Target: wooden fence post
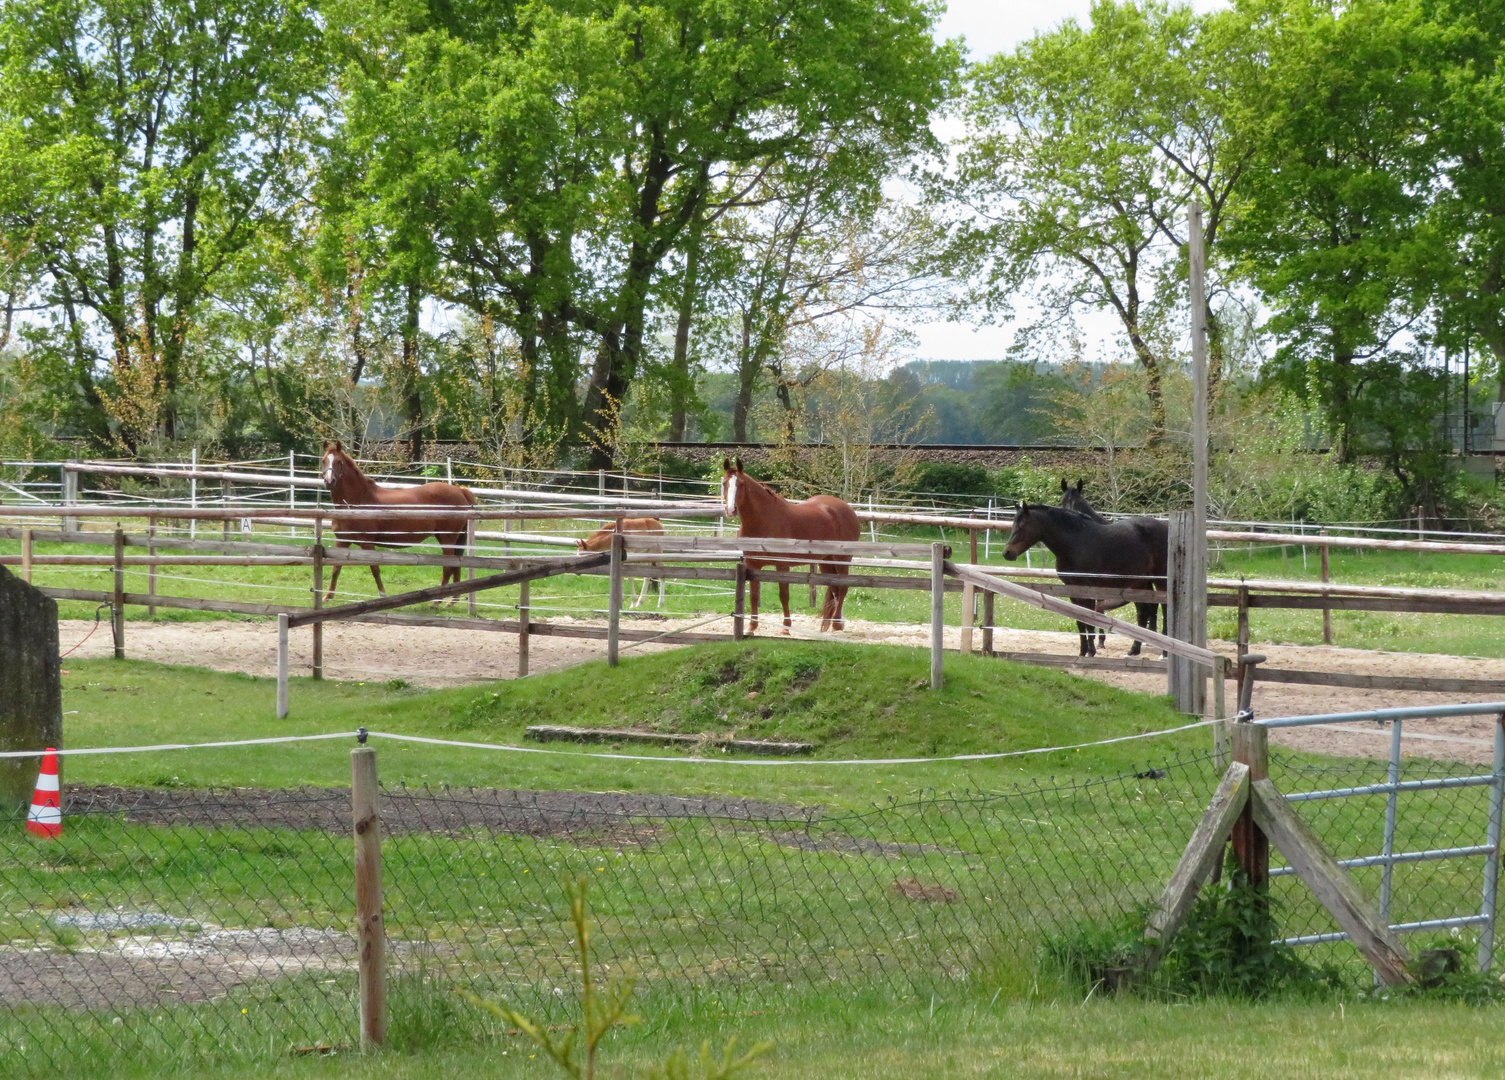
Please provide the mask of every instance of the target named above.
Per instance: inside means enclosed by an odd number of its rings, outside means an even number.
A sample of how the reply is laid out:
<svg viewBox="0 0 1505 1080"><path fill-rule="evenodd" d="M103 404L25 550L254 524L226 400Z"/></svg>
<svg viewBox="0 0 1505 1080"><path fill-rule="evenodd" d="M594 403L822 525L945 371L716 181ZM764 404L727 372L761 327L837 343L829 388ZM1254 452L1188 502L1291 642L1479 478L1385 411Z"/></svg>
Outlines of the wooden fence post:
<svg viewBox="0 0 1505 1080"><path fill-rule="evenodd" d="M124 562L125 532L117 525L114 535L113 605L112 624L114 644L114 659L124 659Z"/></svg>
<svg viewBox="0 0 1505 1080"><path fill-rule="evenodd" d="M226 480L221 482L222 501L222 505L228 508L233 494L233 482ZM230 538L230 520L227 516L223 521L222 536L222 540L228 542Z"/></svg>
<svg viewBox="0 0 1505 1080"><path fill-rule="evenodd" d="M930 685L933 690L940 690L943 685L944 609L944 572L946 545L940 542L932 543L931 590L931 654Z"/></svg>
<svg viewBox="0 0 1505 1080"><path fill-rule="evenodd" d="M155 516L148 516L148 556L154 559L156 552L155 541L157 525ZM149 601L156 597L157 575L157 564L153 562L148 565L148 593ZM148 602L148 619L155 619L156 604Z"/></svg>
<svg viewBox="0 0 1505 1080"><path fill-rule="evenodd" d="M62 467L61 477L62 481L62 499L64 506L72 506L78 502L78 472L72 467L75 463L72 459ZM61 532L76 532L81 530L81 521L78 517L66 516L61 519Z"/></svg>
<svg viewBox="0 0 1505 1080"><path fill-rule="evenodd" d="M1232 840L1235 852L1250 884L1256 886L1267 885L1269 878L1269 841L1262 829L1255 823L1252 805L1246 804L1232 830ZM1248 766L1250 783L1268 779L1268 733L1266 728L1246 720L1229 725L1233 760Z"/></svg>
<svg viewBox="0 0 1505 1080"><path fill-rule="evenodd" d="M321 610L323 597L323 562L325 551L322 542L321 530L322 522L315 521L315 543L312 548L313 562L313 587L312 606L314 610ZM312 625L312 677L316 680L323 680L323 622L317 622Z"/></svg>
<svg viewBox="0 0 1505 1080"><path fill-rule="evenodd" d="M520 584L519 607L518 677L526 677L529 672L530 616L530 582L525 581Z"/></svg>
<svg viewBox="0 0 1505 1080"><path fill-rule="evenodd" d="M990 591L983 591L983 614L982 647L983 655L989 657L993 656L994 594Z"/></svg>
<svg viewBox="0 0 1505 1080"><path fill-rule="evenodd" d="M352 783L351 794L354 843L354 861L361 1043L366 1050L383 1045L386 1036L385 949L381 853L381 822L377 804L377 765L375 748L363 746L353 749L351 757Z"/></svg>
<svg viewBox="0 0 1505 1080"><path fill-rule="evenodd" d="M620 619L622 606L625 538L621 531L619 517L617 529L612 538L609 567L610 574L607 649L609 666L614 667L618 665L619 651Z"/></svg>
<svg viewBox="0 0 1505 1080"><path fill-rule="evenodd" d="M1330 582L1329 563L1329 548L1328 544L1323 544L1320 549L1321 579L1324 583ZM1330 607L1324 607L1322 611L1323 619L1323 636L1324 644L1332 645L1332 634L1331 611ZM1327 536L1327 529L1322 529L1320 535Z"/></svg>
<svg viewBox="0 0 1505 1080"><path fill-rule="evenodd" d="M1168 606L1169 636L1192 644L1205 645L1205 615L1206 611L1205 570L1199 557L1201 549L1196 543L1194 514L1188 510L1169 514L1168 589ZM1178 711L1200 716L1206 711L1206 673L1200 665L1171 654L1167 659L1167 687Z"/></svg>
<svg viewBox="0 0 1505 1080"><path fill-rule="evenodd" d="M748 570L745 561L738 561L735 571L733 630L733 640L740 641L744 636L744 619Z"/></svg>
<svg viewBox="0 0 1505 1080"><path fill-rule="evenodd" d="M960 651L964 654L970 654L972 650L973 628L976 611L976 587L969 583L964 583L962 594L962 612L960 638ZM975 565L977 561L977 533L975 529L969 529L970 547L970 562Z"/></svg>
<svg viewBox="0 0 1505 1080"><path fill-rule="evenodd" d="M33 531L29 528L21 528L21 578L30 585L32 581L33 537Z"/></svg>
<svg viewBox="0 0 1505 1080"><path fill-rule="evenodd" d="M466 521L466 528L465 553L469 556L475 556L476 536L476 522L473 518ZM476 592L471 592L468 597L468 611L471 618L477 617ZM476 568L472 566L467 569L467 580L474 581L476 574ZM523 584L524 591L526 594L526 583ZM527 674L524 669L523 674Z"/></svg>
<svg viewBox="0 0 1505 1080"><path fill-rule="evenodd" d="M288 613L278 613L276 710L277 719L285 718L288 714L288 665L289 634Z"/></svg>

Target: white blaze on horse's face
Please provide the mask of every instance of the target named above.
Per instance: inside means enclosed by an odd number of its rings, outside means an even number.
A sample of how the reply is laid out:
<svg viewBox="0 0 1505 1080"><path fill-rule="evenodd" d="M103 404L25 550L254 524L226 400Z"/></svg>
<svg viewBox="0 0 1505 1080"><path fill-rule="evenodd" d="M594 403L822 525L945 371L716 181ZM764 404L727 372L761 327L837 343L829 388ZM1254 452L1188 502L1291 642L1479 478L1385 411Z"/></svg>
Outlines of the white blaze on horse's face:
<svg viewBox="0 0 1505 1080"><path fill-rule="evenodd" d="M737 513L736 505L737 501L737 474L733 473L723 476L723 499L727 514L734 517Z"/></svg>
<svg viewBox="0 0 1505 1080"><path fill-rule="evenodd" d="M322 463L322 477L327 486L332 486L333 482L334 468L334 457L333 452L328 452L324 457Z"/></svg>

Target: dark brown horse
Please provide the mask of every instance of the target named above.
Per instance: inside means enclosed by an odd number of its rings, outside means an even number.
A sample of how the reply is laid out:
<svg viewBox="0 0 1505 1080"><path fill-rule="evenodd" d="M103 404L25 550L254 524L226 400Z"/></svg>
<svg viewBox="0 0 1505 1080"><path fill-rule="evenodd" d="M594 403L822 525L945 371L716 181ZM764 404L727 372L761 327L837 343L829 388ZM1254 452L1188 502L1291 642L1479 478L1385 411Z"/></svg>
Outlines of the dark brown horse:
<svg viewBox="0 0 1505 1080"><path fill-rule="evenodd" d="M721 492L727 515L740 518L739 537L762 537L807 540L858 541L861 528L855 513L847 503L833 496L817 495L797 504L785 499L745 473L738 459L724 459ZM818 573L846 575L851 556L831 555L818 560L796 554L770 553L751 553L744 555L744 564L750 569L772 568L776 571L790 571L795 565L808 564ZM844 629L843 608L847 586L828 586L821 614L821 631ZM760 593L760 582L750 582L750 633L757 630ZM783 634L791 631L789 583L779 583L779 594L783 612Z"/></svg>
<svg viewBox="0 0 1505 1080"><path fill-rule="evenodd" d="M1125 520L1134 523L1151 546L1154 559L1152 566L1152 580L1156 591L1167 592L1169 525L1164 519L1148 516L1136 516ZM1085 481L1079 478L1073 487L1063 476L1061 480L1061 507L1082 514L1100 523L1109 523L1109 519L1097 511L1085 498L1083 490ZM1104 612L1123 605L1101 600L1097 610ZM1148 624L1140 618L1139 625L1157 629L1153 610ZM1098 630L1098 645L1105 643L1105 631ZM1163 617L1163 625L1169 630L1168 615ZM1143 616L1143 605L1137 605L1136 610ZM1163 613L1166 606L1158 605Z"/></svg>
<svg viewBox="0 0 1505 1080"><path fill-rule="evenodd" d="M332 515L337 549L358 546L368 551L379 547L408 547L434 536L445 554L458 557L465 548L466 521L453 514L436 514L427 508L468 509L476 505L473 493L457 485L436 482L406 488L382 488L364 474L337 442L324 444L321 473L336 506L351 509L394 508L390 515L375 519L353 519ZM443 567L440 585L461 581L460 567ZM341 567L337 563L333 568L326 600L332 599ZM386 596L377 565L370 566L379 595Z"/></svg>
<svg viewBox="0 0 1505 1080"><path fill-rule="evenodd" d="M1051 506L1020 503L1015 511L1014 523L1007 542L1005 558L1012 561L1036 543L1043 543L1055 557L1057 574L1065 584L1147 590L1152 582L1153 553L1144 533L1131 522L1099 522L1073 511ZM1096 628L1078 620L1081 656L1097 655L1094 640ZM1137 604L1139 626L1150 629L1155 618L1155 603ZM1072 596L1072 604L1097 612L1098 601ZM1129 655L1138 655L1142 643L1135 641Z"/></svg>

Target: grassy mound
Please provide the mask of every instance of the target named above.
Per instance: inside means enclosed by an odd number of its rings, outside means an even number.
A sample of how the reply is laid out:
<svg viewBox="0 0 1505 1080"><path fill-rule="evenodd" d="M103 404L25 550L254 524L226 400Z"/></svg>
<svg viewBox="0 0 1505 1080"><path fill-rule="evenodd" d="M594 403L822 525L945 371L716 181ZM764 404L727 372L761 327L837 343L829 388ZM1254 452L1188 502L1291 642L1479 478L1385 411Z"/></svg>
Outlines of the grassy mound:
<svg viewBox="0 0 1505 1080"><path fill-rule="evenodd" d="M818 758L936 757L1067 745L1173 727L1185 722L1163 698L1126 692L1057 670L948 654L944 690L928 689L928 654L913 648L762 639L709 645L627 658L614 670L599 662L490 685L421 692L399 681L357 683L293 679L289 719L275 720L273 680L135 661L72 661L64 681L65 741L68 746L125 746L345 731L357 728L494 743L524 744L524 727L537 723L715 733L815 742ZM384 781L568 790L738 794L750 797L865 805L875 793L1000 786L1035 776L1115 773L1162 762L1180 749L1206 750L1211 737L1203 730L1166 737L1059 753L987 761L894 767L755 769L684 764L685 752L637 745L622 747L632 761L587 757L611 747L548 746L574 753L525 755L381 742ZM74 782L272 787L348 783L347 743L335 742L72 758L67 767Z"/></svg>
<svg viewBox="0 0 1505 1080"><path fill-rule="evenodd" d="M626 660L615 671L598 662L474 692L452 721L456 726L495 737L520 738L528 724L570 724L815 742L821 756L937 756L1060 745L1171 727L1184 722L1164 699L1123 691L1061 671L975 657L947 656L945 687L938 693L929 689L929 654L914 648L759 639L709 645Z"/></svg>

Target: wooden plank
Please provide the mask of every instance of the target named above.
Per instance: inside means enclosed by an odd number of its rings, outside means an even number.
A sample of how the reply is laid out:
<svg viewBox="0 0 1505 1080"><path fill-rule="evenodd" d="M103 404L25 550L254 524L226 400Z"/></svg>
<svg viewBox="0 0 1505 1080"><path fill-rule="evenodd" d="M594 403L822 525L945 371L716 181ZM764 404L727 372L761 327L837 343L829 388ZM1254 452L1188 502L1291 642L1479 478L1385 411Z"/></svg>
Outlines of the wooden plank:
<svg viewBox="0 0 1505 1080"><path fill-rule="evenodd" d="M959 567L949 561L946 565L947 572L965 582L970 581L978 587L1017 599L1062 616L1106 629L1160 648L1164 651L1179 654L1209 666L1215 662L1215 654L1204 648L1188 644L1110 616L1079 607L1029 588L985 574Z"/></svg>
<svg viewBox="0 0 1505 1080"><path fill-rule="evenodd" d="M989 655L1001 659L1041 666L1139 672L1163 675L1166 669L1165 662L1135 657L1084 657L1071 655L1030 652L1007 652L993 651Z"/></svg>
<svg viewBox="0 0 1505 1080"><path fill-rule="evenodd" d="M1254 681L1306 685L1331 686L1368 689L1469 694L1497 694L1505 692L1505 680L1357 674L1290 669L1273 669L1262 665L1254 668Z"/></svg>
<svg viewBox="0 0 1505 1080"><path fill-rule="evenodd" d="M803 540L788 538L740 537L694 537L633 534L629 536L629 551L674 553L685 552L768 553L793 556L819 554L928 559L931 552L931 544L904 544L837 541Z"/></svg>
<svg viewBox="0 0 1505 1080"><path fill-rule="evenodd" d="M779 756L790 756L811 753L817 748L813 743L768 741L693 734L646 732L627 729L587 728L562 725L532 725L525 728L525 736L540 741L566 741L600 743L629 743L693 748L700 747L721 748Z"/></svg>
<svg viewBox="0 0 1505 1080"><path fill-rule="evenodd" d="M125 592L124 587L124 531L117 528L114 534L114 558L112 612L112 627L114 643L114 658L124 659Z"/></svg>
<svg viewBox="0 0 1505 1080"><path fill-rule="evenodd" d="M1454 614L1497 615L1505 614L1505 600L1496 599L1406 598L1384 598L1334 595L1256 594L1250 593L1249 606L1254 608L1298 610L1320 610L1327 607L1332 610ZM1236 607L1238 602L1236 594L1219 594L1209 595L1209 606Z"/></svg>
<svg viewBox="0 0 1505 1080"><path fill-rule="evenodd" d="M1307 535L1208 529L1206 534L1209 540L1248 542L1289 545L1328 546L1337 548L1466 554L1505 555L1505 544L1499 544L1398 540L1393 541L1366 538L1329 536L1319 537Z"/></svg>
<svg viewBox="0 0 1505 1080"><path fill-rule="evenodd" d="M1404 985L1413 981L1406 968L1410 961L1409 953L1354 882L1301 819L1270 780L1262 778L1251 783L1251 801L1255 820L1285 857L1300 878L1310 888L1374 968L1381 981L1389 985Z"/></svg>
<svg viewBox="0 0 1505 1080"><path fill-rule="evenodd" d="M606 552L579 556L567 562L551 562L546 565L527 567L478 579L473 582L463 581L370 600L341 605L295 616L288 622L293 628L316 621L326 622L464 594L473 590L490 589L569 572L580 566L598 566L607 562L610 556Z"/></svg>
<svg viewBox="0 0 1505 1080"><path fill-rule="evenodd" d="M1248 801L1250 785L1248 765L1234 761L1228 767L1192 835L1157 905L1148 917L1144 937L1149 946L1145 959L1145 969L1154 967L1185 917L1202 885L1222 857L1226 840Z"/></svg>

